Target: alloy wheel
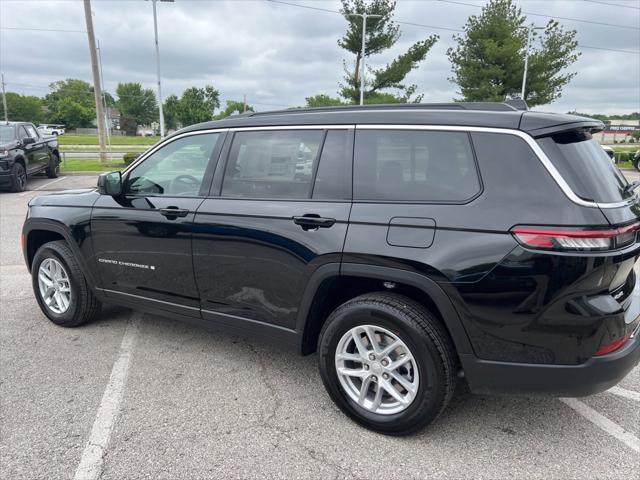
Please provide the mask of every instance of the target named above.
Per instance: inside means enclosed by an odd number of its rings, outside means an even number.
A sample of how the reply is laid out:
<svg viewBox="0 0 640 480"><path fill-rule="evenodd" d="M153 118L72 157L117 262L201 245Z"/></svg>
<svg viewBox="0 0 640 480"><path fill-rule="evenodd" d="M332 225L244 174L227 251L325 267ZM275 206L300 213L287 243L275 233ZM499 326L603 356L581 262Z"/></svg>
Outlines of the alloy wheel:
<svg viewBox="0 0 640 480"><path fill-rule="evenodd" d="M53 258L46 258L40 265L38 273L38 283L41 297L43 301L51 311L57 314L62 314L68 310L71 302L71 289L69 277L63 265L57 260Z"/></svg>
<svg viewBox="0 0 640 480"><path fill-rule="evenodd" d="M352 328L344 334L338 343L335 355L335 365L338 378L342 387L348 396L361 407L370 412L383 415L390 415L405 411L416 397L420 381L416 361L408 347L397 335L384 328L371 325L363 325Z"/></svg>

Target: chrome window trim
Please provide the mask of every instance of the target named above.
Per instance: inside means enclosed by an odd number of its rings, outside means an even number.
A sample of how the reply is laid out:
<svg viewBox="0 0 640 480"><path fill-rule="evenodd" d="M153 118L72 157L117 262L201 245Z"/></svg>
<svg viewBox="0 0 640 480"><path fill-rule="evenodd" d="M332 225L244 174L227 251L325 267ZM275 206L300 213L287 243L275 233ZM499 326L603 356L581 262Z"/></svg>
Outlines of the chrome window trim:
<svg viewBox="0 0 640 480"><path fill-rule="evenodd" d="M231 127L214 128L187 132L173 136L160 142L144 153L134 162L122 171L123 175L130 171L159 149L176 140L189 136L213 133L223 133L243 131L280 130L321 130L336 129L349 130L353 129L376 130L384 129L389 130L414 130L472 132L506 134L518 137L525 141L569 200L578 205L587 207L607 209L627 206L637 200L637 194L625 201L610 203L600 203L584 200L575 194L571 188L532 136L522 131L508 128L437 125L395 124L333 124L331 125L285 125L263 126Z"/></svg>
<svg viewBox="0 0 640 480"><path fill-rule="evenodd" d="M522 131L513 129L489 127L455 126L433 125L409 125L398 124L392 125L386 124L378 125L370 124L364 125L358 124L355 129L373 130L377 129L404 130L458 131L469 132L494 133L513 135L523 139L529 146L566 196L574 203L582 206L594 208L617 208L626 206L632 203L636 200L637 196L633 196L628 200L620 202L608 203L600 203L584 200L576 195L568 184L532 136Z"/></svg>
<svg viewBox="0 0 640 480"><path fill-rule="evenodd" d="M122 175L126 174L158 150L168 144L174 141L185 137L213 133L225 133L229 131L229 128L219 128L213 129L192 131L169 137L159 142L143 153L130 165L122 171Z"/></svg>
<svg viewBox="0 0 640 480"><path fill-rule="evenodd" d="M122 171L123 176L159 149L172 142L179 139L190 136L213 133L224 133L242 131L277 130L326 130L330 129L351 130L355 129L353 124L339 125L335 124L333 125L298 125L266 126L244 127L226 127L191 131L176 135L160 141L150 149L143 153L130 165Z"/></svg>

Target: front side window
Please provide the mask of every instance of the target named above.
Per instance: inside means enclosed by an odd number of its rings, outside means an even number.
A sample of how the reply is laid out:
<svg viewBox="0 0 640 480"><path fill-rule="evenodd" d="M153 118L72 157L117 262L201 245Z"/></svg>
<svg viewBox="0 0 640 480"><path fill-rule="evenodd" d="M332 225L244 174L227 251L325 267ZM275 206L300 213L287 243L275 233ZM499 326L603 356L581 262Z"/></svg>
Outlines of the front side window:
<svg viewBox="0 0 640 480"><path fill-rule="evenodd" d="M18 136L19 140L29 137L29 136L24 126L20 126L18 130Z"/></svg>
<svg viewBox="0 0 640 480"><path fill-rule="evenodd" d="M129 172L125 188L126 194L141 195L188 196L198 196L205 173L217 141L220 135L216 133L204 134L192 135L175 140L163 146Z"/></svg>
<svg viewBox="0 0 640 480"><path fill-rule="evenodd" d="M310 198L311 186L320 147L324 134L323 130L279 130L269 131L237 132L234 137L225 170L221 196L226 197L300 199Z"/></svg>
<svg viewBox="0 0 640 480"><path fill-rule="evenodd" d="M354 168L354 199L360 200L445 202L462 202L470 199L480 192L481 187L475 161L468 134L464 132L420 131L400 130L361 130L356 133Z"/></svg>

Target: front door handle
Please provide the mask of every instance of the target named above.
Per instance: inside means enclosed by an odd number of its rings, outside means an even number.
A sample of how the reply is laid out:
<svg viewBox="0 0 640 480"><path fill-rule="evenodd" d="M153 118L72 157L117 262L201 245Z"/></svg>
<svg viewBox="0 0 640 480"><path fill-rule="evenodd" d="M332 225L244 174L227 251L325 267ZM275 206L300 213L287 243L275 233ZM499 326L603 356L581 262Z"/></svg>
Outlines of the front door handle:
<svg viewBox="0 0 640 480"><path fill-rule="evenodd" d="M301 216L294 216L293 219L294 223L302 227L303 230L310 230L320 228L328 228L335 224L336 220L333 218L321 217L316 214L308 214Z"/></svg>
<svg viewBox="0 0 640 480"><path fill-rule="evenodd" d="M160 208L160 214L170 219L174 219L178 217L186 217L190 211L187 209L182 209L175 207Z"/></svg>

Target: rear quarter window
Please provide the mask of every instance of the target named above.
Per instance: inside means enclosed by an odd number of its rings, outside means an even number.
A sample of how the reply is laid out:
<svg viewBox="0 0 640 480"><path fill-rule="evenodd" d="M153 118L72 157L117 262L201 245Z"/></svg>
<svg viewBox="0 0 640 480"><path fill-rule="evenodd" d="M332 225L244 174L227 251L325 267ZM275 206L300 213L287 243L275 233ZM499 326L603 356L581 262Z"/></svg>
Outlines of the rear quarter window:
<svg viewBox="0 0 640 480"><path fill-rule="evenodd" d="M633 194L623 191L628 182L601 146L587 131L568 131L537 139L539 145L575 194L585 200L601 203L610 203L624 201Z"/></svg>
<svg viewBox="0 0 640 480"><path fill-rule="evenodd" d="M399 201L445 203L458 203L470 200L480 192L481 185L469 136L466 132L452 132L408 130L361 130L356 133L356 140L354 166L354 199L361 200Z"/></svg>

